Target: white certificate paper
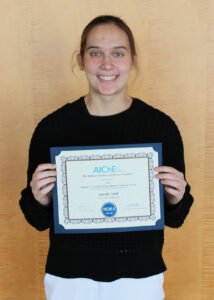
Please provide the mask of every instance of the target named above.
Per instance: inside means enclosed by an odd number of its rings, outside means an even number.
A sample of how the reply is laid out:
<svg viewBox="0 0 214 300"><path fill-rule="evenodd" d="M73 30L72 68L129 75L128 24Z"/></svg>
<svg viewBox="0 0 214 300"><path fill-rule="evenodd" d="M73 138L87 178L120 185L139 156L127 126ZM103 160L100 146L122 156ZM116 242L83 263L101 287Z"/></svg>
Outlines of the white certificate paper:
<svg viewBox="0 0 214 300"><path fill-rule="evenodd" d="M95 232L128 231L160 229L164 228L163 203L163 189L159 182L155 177L154 167L161 164L161 144L140 144L73 147L59 147L51 148L51 153L52 163L56 163L57 179L53 192L55 233L91 233Z"/></svg>

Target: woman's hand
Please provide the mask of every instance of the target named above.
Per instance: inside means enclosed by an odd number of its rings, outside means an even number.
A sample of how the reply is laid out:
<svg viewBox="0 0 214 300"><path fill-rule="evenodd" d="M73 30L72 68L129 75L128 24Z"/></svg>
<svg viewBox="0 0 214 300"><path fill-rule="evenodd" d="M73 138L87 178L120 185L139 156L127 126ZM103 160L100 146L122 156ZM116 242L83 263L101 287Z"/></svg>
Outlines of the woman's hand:
<svg viewBox="0 0 214 300"><path fill-rule="evenodd" d="M160 172L154 176L158 179L160 179L161 184L165 185L164 186L164 192L167 200L169 204L177 204L182 199L185 192L185 189L187 184L184 178L184 174L175 169L176 168L165 166L161 166L159 167L155 167L154 170L158 172Z"/></svg>
<svg viewBox="0 0 214 300"><path fill-rule="evenodd" d="M38 166L33 174L32 179L30 183L34 197L39 203L46 206L50 203L52 198L52 194L51 190L52 190L54 186L54 182L56 181L56 170L55 172L56 165L54 164L49 163L45 164L42 164L38 165Z"/></svg>

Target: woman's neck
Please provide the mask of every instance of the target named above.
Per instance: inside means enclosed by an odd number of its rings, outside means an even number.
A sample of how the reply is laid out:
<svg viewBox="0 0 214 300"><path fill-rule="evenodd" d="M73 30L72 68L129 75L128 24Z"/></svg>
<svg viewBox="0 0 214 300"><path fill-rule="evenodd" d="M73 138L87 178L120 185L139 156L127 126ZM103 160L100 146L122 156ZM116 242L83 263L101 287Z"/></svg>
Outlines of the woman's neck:
<svg viewBox="0 0 214 300"><path fill-rule="evenodd" d="M104 116L113 115L122 112L126 110L131 106L132 102L132 98L127 94L126 93L122 95L98 95L100 94L91 95L90 92L84 97L85 99L85 104L88 110L88 111L91 115L100 116Z"/></svg>

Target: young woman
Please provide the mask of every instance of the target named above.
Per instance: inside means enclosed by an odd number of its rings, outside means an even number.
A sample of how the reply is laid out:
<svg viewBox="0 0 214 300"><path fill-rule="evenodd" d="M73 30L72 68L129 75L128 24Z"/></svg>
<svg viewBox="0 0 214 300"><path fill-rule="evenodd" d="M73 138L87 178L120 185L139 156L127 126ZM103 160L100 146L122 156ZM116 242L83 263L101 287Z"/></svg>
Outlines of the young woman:
<svg viewBox="0 0 214 300"><path fill-rule="evenodd" d="M36 128L31 141L29 155L28 179L27 186L22 192L20 203L21 208L28 222L40 231L50 228L50 246L46 265L45 288L47 300L70 300L138 299L155 300L164 299L163 284L163 273L166 269L162 256L163 239L163 230L111 233L81 234L55 234L53 228L53 216L52 191L56 177L55 165L50 163L50 147L57 146L70 146L126 144L160 142L163 146L163 166L155 168L156 176L164 186L165 200L165 224L171 227L180 227L188 213L193 201L189 186L185 180L185 172L182 140L176 125L170 117L140 100L127 95L126 86L130 71L136 67L136 52L133 36L128 26L119 18L107 15L97 17L88 24L82 33L80 52L77 57L80 68L86 73L89 85L89 90L88 94L71 103L65 105L42 120Z"/></svg>

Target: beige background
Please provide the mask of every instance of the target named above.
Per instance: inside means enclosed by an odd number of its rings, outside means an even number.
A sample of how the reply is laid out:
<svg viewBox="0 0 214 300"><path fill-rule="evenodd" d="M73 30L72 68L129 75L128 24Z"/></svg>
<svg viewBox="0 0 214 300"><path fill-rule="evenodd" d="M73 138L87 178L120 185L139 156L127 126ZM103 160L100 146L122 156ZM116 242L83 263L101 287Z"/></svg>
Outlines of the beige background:
<svg viewBox="0 0 214 300"><path fill-rule="evenodd" d="M213 161L214 65L214 1L194 0L119 0L115 1L79 0L0 0L0 70L1 74L0 85L0 185L0 300L36 300L45 299L43 288L44 267L48 245L48 232L38 232L25 222L18 205L21 189L26 185L26 176L28 149L32 133L39 120L50 112L66 103L76 99L87 91L87 83L83 74L75 67L75 77L71 70L71 54L78 49L79 38L83 28L93 17L104 13L115 14L123 18L130 25L136 38L140 70L135 81L129 82L129 93L168 113L177 122L184 140L187 178L192 187L192 192L195 197L195 203L183 227L179 229L166 229L164 256L169 270L165 273L165 283L166 299L192 300L213 299L214 265L213 215L214 207L212 196Z"/></svg>

